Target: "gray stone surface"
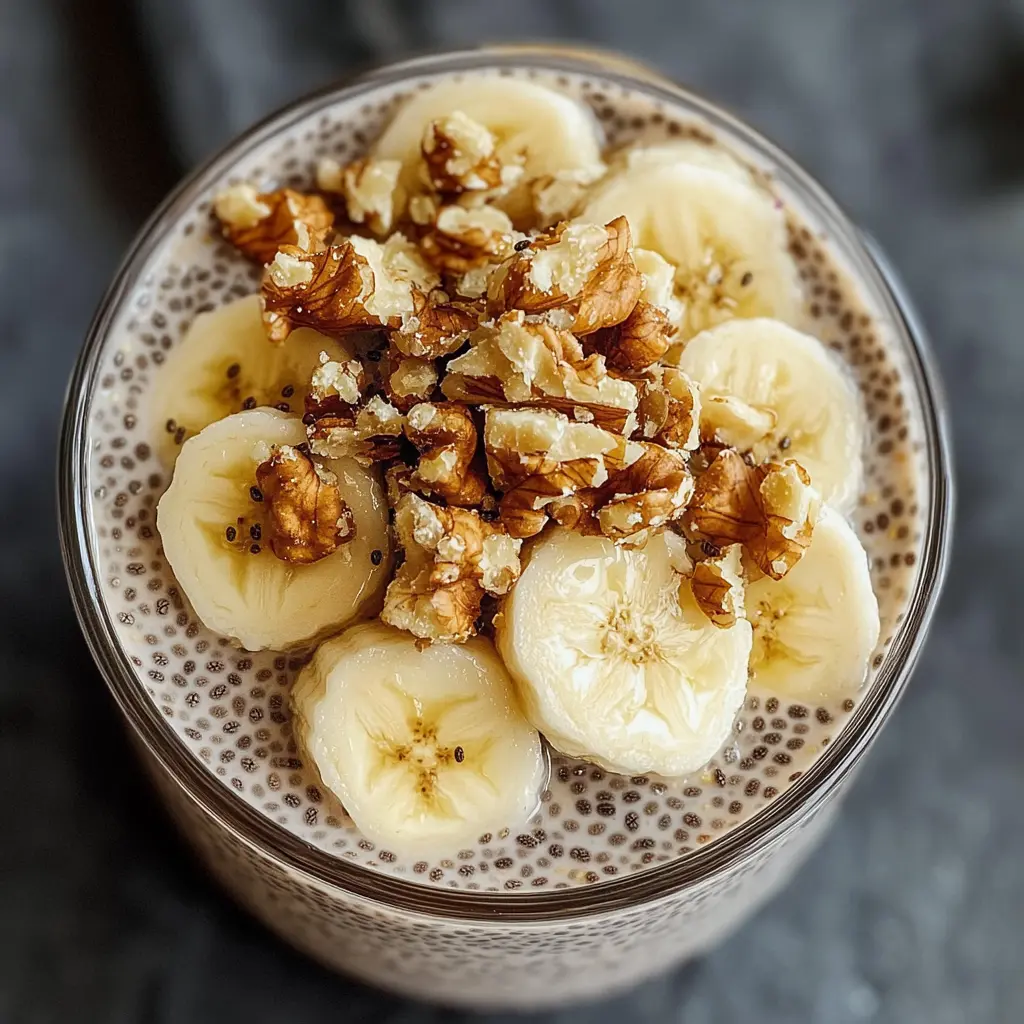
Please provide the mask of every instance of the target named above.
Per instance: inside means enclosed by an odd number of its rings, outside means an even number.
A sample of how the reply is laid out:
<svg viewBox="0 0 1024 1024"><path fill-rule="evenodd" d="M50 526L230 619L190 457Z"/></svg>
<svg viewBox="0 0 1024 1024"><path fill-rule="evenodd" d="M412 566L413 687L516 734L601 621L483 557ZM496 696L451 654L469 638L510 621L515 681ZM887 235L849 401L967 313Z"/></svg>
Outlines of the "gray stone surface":
<svg viewBox="0 0 1024 1024"><path fill-rule="evenodd" d="M1024 1019L1024 823L1021 684L1024 473L1019 452L1024 423L1024 3L1007 0L693 0L283 2L279 0L0 0L0 460L0 602L7 655L0 679L0 776L5 782L0 849L0 1020L6 1024L324 1020L418 1022L463 1019L391 999L329 975L284 948L219 895L190 860L139 780L73 620L60 569L53 516L52 455L63 386L90 315L123 249L146 214L185 168L269 108L359 65L418 49L524 37L580 40L625 49L731 106L796 155L884 245L919 302L950 386L961 498L955 559L941 613L911 691L871 756L827 842L789 890L728 944L696 965L609 1003L546 1015L550 1024L588 1021L943 1024L1011 1023Z"/></svg>

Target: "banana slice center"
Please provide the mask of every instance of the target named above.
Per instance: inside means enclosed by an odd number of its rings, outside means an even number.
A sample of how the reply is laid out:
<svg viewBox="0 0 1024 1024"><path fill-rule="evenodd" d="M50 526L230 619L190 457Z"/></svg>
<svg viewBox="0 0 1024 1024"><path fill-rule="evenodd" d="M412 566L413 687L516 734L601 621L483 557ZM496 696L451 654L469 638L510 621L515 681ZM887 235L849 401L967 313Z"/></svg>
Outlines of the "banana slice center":
<svg viewBox="0 0 1024 1024"><path fill-rule="evenodd" d="M708 245L699 261L694 264L678 267L674 277L674 290L676 298L685 304L687 318L690 329L698 332L740 315L745 292L753 284L754 276L742 256Z"/></svg>
<svg viewBox="0 0 1024 1024"><path fill-rule="evenodd" d="M748 612L753 631L753 644L750 662L751 671L756 673L759 669L778 659L784 659L801 666L812 666L825 660L827 652L819 649L822 645L822 636L826 635L830 617L828 605L822 594L804 596L798 603L792 595L780 594L773 601L759 600Z"/></svg>

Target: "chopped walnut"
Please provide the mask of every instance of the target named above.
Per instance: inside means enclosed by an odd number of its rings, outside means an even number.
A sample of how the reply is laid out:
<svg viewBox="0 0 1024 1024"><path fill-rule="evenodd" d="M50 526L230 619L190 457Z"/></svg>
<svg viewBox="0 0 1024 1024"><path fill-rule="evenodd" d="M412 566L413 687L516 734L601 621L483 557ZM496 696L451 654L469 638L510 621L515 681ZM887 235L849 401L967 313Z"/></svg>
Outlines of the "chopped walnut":
<svg viewBox="0 0 1024 1024"><path fill-rule="evenodd" d="M655 251L636 248L633 251L633 259L642 276L642 286L640 298L663 310L672 326L678 329L685 316L685 307L677 298L675 292L675 280L676 268Z"/></svg>
<svg viewBox="0 0 1024 1024"><path fill-rule="evenodd" d="M628 434L635 426L634 412L638 399L635 384L608 375L600 355L585 356L578 340L569 332L555 329L549 324L532 320L520 310L505 314L492 324L483 326L471 335L472 348L448 364L442 390L450 399L488 404L542 404L571 414L578 408L600 425Z"/></svg>
<svg viewBox="0 0 1024 1024"><path fill-rule="evenodd" d="M642 371L660 360L671 344L671 338L675 331L664 311L659 307L641 299L624 321L612 327L604 328L589 336L587 340L592 349L604 355L608 367L613 370L629 373Z"/></svg>
<svg viewBox="0 0 1024 1024"><path fill-rule="evenodd" d="M491 276L488 287L488 308L492 315L515 309L534 314L558 315L558 324L582 336L621 323L632 311L639 298L643 280L630 254L631 242L629 224L625 217L619 217L605 226L581 223L558 226L532 241L530 247L509 257Z"/></svg>
<svg viewBox="0 0 1024 1024"><path fill-rule="evenodd" d="M513 253L515 243L521 236L515 230L507 214L493 206L462 207L456 204L440 208L430 231L419 241L424 254L442 272L454 275L464 275L475 269L495 265Z"/></svg>
<svg viewBox="0 0 1024 1024"><path fill-rule="evenodd" d="M693 596L699 608L714 625L720 628L731 628L744 613L744 589L740 570L739 547L735 546L720 556L700 561L695 564L690 579L690 585Z"/></svg>
<svg viewBox="0 0 1024 1024"><path fill-rule="evenodd" d="M563 170L531 180L528 187L538 227L547 228L570 218L577 213L587 193L588 188L605 173L604 165L594 167Z"/></svg>
<svg viewBox="0 0 1024 1024"><path fill-rule="evenodd" d="M357 405L361 398L361 390L366 383L363 365L358 359L331 360L327 352L320 352L319 364L312 374L307 402L307 411L315 411L321 409L333 399L332 406L344 405Z"/></svg>
<svg viewBox="0 0 1024 1024"><path fill-rule="evenodd" d="M379 323L391 328L401 328L402 317L410 315L414 312L413 291L429 292L440 285L440 278L423 256L418 247L399 232L395 232L383 243L353 235L350 241L356 252L365 258L373 273L374 283L372 291L366 301L367 312L378 317Z"/></svg>
<svg viewBox="0 0 1024 1024"><path fill-rule="evenodd" d="M557 510L559 523L573 517L578 506L571 500L578 492L602 486L608 479L610 470L618 470L641 454L641 447L596 426L571 421L563 415L546 410L515 410L489 409L486 416L484 440L489 472L495 487L504 493L500 503L501 520L512 537L528 537L539 533Z"/></svg>
<svg viewBox="0 0 1024 1024"><path fill-rule="evenodd" d="M282 344L296 327L309 326L331 336L381 325L380 320L367 309L367 303L374 290L374 274L365 258L357 253L348 240L320 252L308 253L294 246L283 246L265 270L261 290L262 315L264 326L271 341Z"/></svg>
<svg viewBox="0 0 1024 1024"><path fill-rule="evenodd" d="M438 370L433 360L418 357L402 355L398 349L393 346L381 364L384 391L391 403L404 413L417 403L430 399L436 390L439 378Z"/></svg>
<svg viewBox="0 0 1024 1024"><path fill-rule="evenodd" d="M499 189L506 184L507 175L503 175L503 166L496 152L496 139L489 130L460 111L456 111L432 122L426 128L421 145L424 175L428 185L439 193L457 195L466 192L479 192Z"/></svg>
<svg viewBox="0 0 1024 1024"><path fill-rule="evenodd" d="M660 527L682 516L694 492L694 482L682 453L649 443L641 443L642 454L627 466L612 474L603 486L594 504L601 532L606 536L617 541L631 537L649 529Z"/></svg>
<svg viewBox="0 0 1024 1024"><path fill-rule="evenodd" d="M472 507L480 504L487 490L487 482L476 460L478 440L477 430L470 412L463 406L452 403L421 403L412 407L406 415L405 434L421 455L411 480L417 489L444 499L449 505Z"/></svg>
<svg viewBox="0 0 1024 1024"><path fill-rule="evenodd" d="M336 476L313 461L307 454L292 446L281 446L273 448L268 459L259 465L256 471L256 482L262 494L267 517L264 535L275 555L282 560L299 564L309 564L327 556L355 536L355 523L351 510L341 496Z"/></svg>
<svg viewBox="0 0 1024 1024"><path fill-rule="evenodd" d="M225 237L246 256L261 264L269 263L282 246L296 246L303 250L315 251L323 247L334 222L334 215L320 196L302 194L288 188L261 194L253 185L241 184L228 189L217 196L214 202L214 211L221 224Z"/></svg>
<svg viewBox="0 0 1024 1024"><path fill-rule="evenodd" d="M413 290L413 312L402 316L402 326L390 335L391 342L403 355L434 359L451 354L458 349L478 326L479 316L470 308L458 302L452 302L444 291L436 289L428 293Z"/></svg>
<svg viewBox="0 0 1024 1024"><path fill-rule="evenodd" d="M361 159L344 166L326 157L317 164L317 185L322 191L336 193L344 197L348 216L352 222L367 225L375 234L384 235L390 232L394 221L395 197L402 165L398 160Z"/></svg>
<svg viewBox="0 0 1024 1024"><path fill-rule="evenodd" d="M775 579L781 579L800 559L809 544L821 505L820 495L810 486L810 476L794 461L749 466L735 450L725 449L718 454L697 480L686 521L692 535L721 549L740 543L759 570Z"/></svg>
<svg viewBox="0 0 1024 1024"><path fill-rule="evenodd" d="M718 443L744 451L749 451L771 433L775 426L777 417L772 409L757 408L734 396L704 396L700 413L700 430L703 440Z"/></svg>
<svg viewBox="0 0 1024 1024"><path fill-rule="evenodd" d="M405 419L401 412L379 395L374 395L360 408L340 409L330 414L319 416L307 428L311 453L327 458L352 458L365 465L394 458L399 455Z"/></svg>
<svg viewBox="0 0 1024 1024"><path fill-rule="evenodd" d="M702 402L696 384L681 371L674 368L660 368L651 378L642 382L638 413L641 434L643 438L669 448L696 449L701 441L699 426L702 416Z"/></svg>
<svg viewBox="0 0 1024 1024"><path fill-rule="evenodd" d="M484 522L475 511L434 505L409 492L397 502L395 524L398 539L405 552L405 560L387 590L381 620L426 640L441 642L464 642L474 634L484 594L505 595L520 575L519 547L521 542L508 536L500 525Z"/></svg>

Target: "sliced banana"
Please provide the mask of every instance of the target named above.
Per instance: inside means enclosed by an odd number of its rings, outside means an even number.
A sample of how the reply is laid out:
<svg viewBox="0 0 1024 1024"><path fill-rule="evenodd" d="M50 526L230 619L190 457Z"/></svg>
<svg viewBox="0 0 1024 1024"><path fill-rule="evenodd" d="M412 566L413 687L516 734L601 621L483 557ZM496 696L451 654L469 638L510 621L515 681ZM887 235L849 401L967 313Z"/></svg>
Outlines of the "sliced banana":
<svg viewBox="0 0 1024 1024"><path fill-rule="evenodd" d="M273 345L268 341L260 316L259 296L255 295L239 299L197 317L182 340L169 354L159 376L153 420L165 441L161 453L171 465L182 443L214 421L249 407L272 406L288 407L288 411L302 413L312 373L319 364L319 352L327 352L332 361L350 357L350 350L342 343L309 329L296 330L289 336L287 345Z"/></svg>
<svg viewBox="0 0 1024 1024"><path fill-rule="evenodd" d="M699 384L709 412L713 411L713 398L730 396L748 405L757 415L748 417L751 427L759 421L769 429L759 441L750 445L756 458L793 458L805 468L823 499L842 511L851 512L860 491L865 424L859 392L841 363L820 341L775 320L752 319L727 322L692 339L679 354L678 367ZM752 441L749 432L743 440Z"/></svg>
<svg viewBox="0 0 1024 1024"><path fill-rule="evenodd" d="M634 246L657 252L675 266L674 293L683 310L677 323L682 341L713 325L736 318L768 316L795 323L802 319L802 301L795 264L788 253L785 217L770 195L734 173L709 166L680 163L660 164L655 160L621 172L599 187L577 218L581 221L604 224L622 214L629 220Z"/></svg>
<svg viewBox="0 0 1024 1024"><path fill-rule="evenodd" d="M838 512L826 507L815 527L811 543L803 557L780 581L765 577L746 586L746 609L755 633L750 662L753 685L770 692L809 701L840 697L854 692L864 683L870 658L879 637L878 604L872 589L867 556L854 530Z"/></svg>
<svg viewBox="0 0 1024 1024"><path fill-rule="evenodd" d="M689 566L679 537L669 533L654 534L643 548L623 548L606 539L557 529L545 533L531 548L527 566L495 621L497 646L521 694L528 718L559 751L597 762L611 771L679 776L701 767L718 751L729 735L746 691L751 627L743 618L727 629L713 625L697 606L688 579L675 569Z"/></svg>
<svg viewBox="0 0 1024 1024"><path fill-rule="evenodd" d="M485 127L496 137L495 153L504 166L524 159L524 180L566 171L603 172L597 121L589 110L570 97L529 81L481 75L458 82L441 82L417 93L403 105L373 147L374 157L399 160L403 163L402 182L410 194L423 190L418 175L420 148L425 129L431 121L459 111Z"/></svg>
<svg viewBox="0 0 1024 1024"><path fill-rule="evenodd" d="M349 622L382 596L390 567L386 504L377 474L352 460L328 460L323 465L336 474L342 497L354 514L355 537L328 556L310 564L294 564L279 560L261 540L264 523L258 489L253 493L256 467L268 458L271 445L300 445L307 439L301 419L270 408L241 412L213 423L183 444L171 482L157 508L157 525L169 566L200 619L210 630L237 640L246 650L281 649L316 638Z"/></svg>
<svg viewBox="0 0 1024 1024"><path fill-rule="evenodd" d="M298 678L291 697L300 741L315 763L326 786L338 797L364 836L390 849L417 851L439 847L451 851L462 843L473 844L482 833L522 827L537 807L548 769L540 737L521 714L510 679L490 641L479 636L462 645L436 644L420 649L414 636L376 622L356 626L321 646Z"/></svg>
<svg viewBox="0 0 1024 1024"><path fill-rule="evenodd" d="M742 184L755 185L755 178L750 168L720 146L691 139L657 143L645 146L632 146L613 156L610 162L610 171L605 183L611 183L618 174L634 172L638 169L682 165L723 172Z"/></svg>

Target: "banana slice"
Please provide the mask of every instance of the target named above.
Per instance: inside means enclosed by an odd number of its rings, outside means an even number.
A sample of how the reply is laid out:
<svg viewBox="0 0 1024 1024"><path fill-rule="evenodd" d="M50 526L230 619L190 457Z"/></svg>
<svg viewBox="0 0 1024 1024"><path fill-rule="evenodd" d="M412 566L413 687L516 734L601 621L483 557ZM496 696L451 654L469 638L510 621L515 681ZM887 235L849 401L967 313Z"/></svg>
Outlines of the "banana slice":
<svg viewBox="0 0 1024 1024"><path fill-rule="evenodd" d="M300 741L317 766L324 784L337 796L364 835L390 849L422 850L440 846L452 852L460 843L473 843L483 833L522 826L538 806L548 769L540 737L521 715L510 679L490 641L477 636L464 645L433 644L421 650L412 635L376 622L356 626L321 646L296 682L291 698Z"/></svg>
<svg viewBox="0 0 1024 1024"><path fill-rule="evenodd" d="M271 445L301 445L307 437L300 419L269 408L240 412L212 424L183 444L170 485L158 504L157 523L167 561L200 619L211 630L235 639L247 650L282 649L317 637L345 624L382 596L390 568L386 503L377 475L352 460L328 460L323 465L337 476L341 495L354 516L355 537L324 558L306 565L280 561L261 540L266 512L254 488L256 467L268 458Z"/></svg>
<svg viewBox="0 0 1024 1024"><path fill-rule="evenodd" d="M496 138L495 154L504 166L524 159L524 180L554 174L560 171L603 172L597 121L588 109L567 96L529 81L487 76L480 76L458 82L442 82L414 95L401 108L372 148L374 157L399 160L403 163L402 183L411 194L423 190L418 174L420 148L425 129L431 121L459 111L488 129Z"/></svg>
<svg viewBox="0 0 1024 1024"><path fill-rule="evenodd" d="M252 295L196 317L184 338L170 353L160 372L153 415L164 440L160 453L168 465L173 464L182 443L214 421L249 407L272 406L302 414L312 372L319 364L319 352L327 352L331 359L340 361L352 355L344 344L309 329L295 330L284 346L269 343L260 316L259 296Z"/></svg>
<svg viewBox="0 0 1024 1024"><path fill-rule="evenodd" d="M785 219L770 195L744 180L736 171L679 162L664 164L652 160L613 176L605 186L598 186L579 216L580 221L603 224L623 214L628 218L635 247L654 250L675 266L674 285L675 298L682 303L682 315L677 323L682 341L713 325L736 318L768 316L795 323L802 319L802 300L795 266L788 252Z"/></svg>
<svg viewBox="0 0 1024 1024"><path fill-rule="evenodd" d="M678 356L678 367L700 385L705 416L715 415L715 399L730 397L744 403L754 415L747 417L754 433L746 435L739 447L751 447L756 458L796 459L810 475L812 483L826 501L844 512L852 511L861 487L865 423L858 389L837 359L821 342L778 321L764 319L736 320L705 332L691 340ZM760 434L761 439L751 444L753 437ZM726 436L726 443L739 443Z"/></svg>
<svg viewBox="0 0 1024 1024"><path fill-rule="evenodd" d="M755 633L751 655L752 684L774 693L810 701L832 698L855 692L865 681L869 659L879 637L879 611L871 583L867 556L854 530L838 512L826 506L814 529L812 541L804 556L780 581L765 577L746 586L746 609Z"/></svg>
<svg viewBox="0 0 1024 1024"><path fill-rule="evenodd" d="M688 579L675 570L688 565L680 538L670 533L656 534L641 548L623 548L606 539L555 528L533 545L526 568L495 621L497 647L519 689L529 719L559 751L596 762L615 772L681 775L703 766L727 740L745 695L751 638L750 624L740 617L729 629L713 625L696 605Z"/></svg>
<svg viewBox="0 0 1024 1024"><path fill-rule="evenodd" d="M736 157L721 147L691 139L670 141L644 146L631 146L613 156L610 162L610 172L605 184L613 182L618 174L634 172L639 169L680 165L703 168L724 173L742 184L755 186L755 179L751 170Z"/></svg>

